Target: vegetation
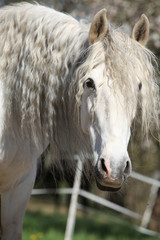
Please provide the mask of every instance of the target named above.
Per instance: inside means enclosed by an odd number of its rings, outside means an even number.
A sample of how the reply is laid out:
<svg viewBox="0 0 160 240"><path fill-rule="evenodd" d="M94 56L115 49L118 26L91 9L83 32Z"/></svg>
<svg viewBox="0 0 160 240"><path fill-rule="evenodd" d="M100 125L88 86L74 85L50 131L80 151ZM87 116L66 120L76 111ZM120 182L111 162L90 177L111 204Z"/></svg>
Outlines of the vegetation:
<svg viewBox="0 0 160 240"><path fill-rule="evenodd" d="M86 216L84 217L78 217L76 224L75 232L73 240L131 240L154 240L158 239L154 237L149 237L145 235L140 234L135 230L128 224L121 223L117 223L110 221L110 219L105 220L97 218L97 216ZM24 223L23 240L54 240L52 239L60 240L64 240L64 235L67 217L66 215L62 215L58 214L54 215L46 215L42 213L38 212L27 212Z"/></svg>

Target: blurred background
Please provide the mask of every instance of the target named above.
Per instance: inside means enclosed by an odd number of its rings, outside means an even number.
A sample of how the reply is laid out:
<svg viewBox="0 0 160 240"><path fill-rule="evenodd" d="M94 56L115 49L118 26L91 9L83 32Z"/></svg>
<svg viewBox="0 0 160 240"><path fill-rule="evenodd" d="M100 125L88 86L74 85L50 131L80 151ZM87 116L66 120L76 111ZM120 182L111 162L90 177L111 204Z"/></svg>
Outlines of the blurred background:
<svg viewBox="0 0 160 240"><path fill-rule="evenodd" d="M90 22L97 11L103 8L107 9L108 19L115 28L122 27L123 31L130 35L134 25L144 12L150 20L150 35L147 47L156 55L158 63L160 60L160 1L154 0L99 0L95 1L91 0L46 0L38 2L69 14L78 19L86 19ZM28 214L25 221L24 229L30 229L25 234L24 239L30 239L34 240L39 238L44 239L54 239L53 234L50 233L52 228L56 228L57 231L62 231L55 234L55 239L63 239L63 236L70 197L62 195L50 195L46 196L33 196L28 207ZM91 216L84 211L78 211L77 216L78 219L76 224L75 239L91 239L89 240L100 239L156 239L158 238L144 236L129 230L129 227L122 227L122 220L132 223L141 224L138 220L131 220L97 204L80 197L79 201L84 207L90 207L106 214L107 218L101 217L96 213ZM134 125L133 135L129 145L129 151L133 166L133 170L144 175L160 180L160 146L156 138L156 133L153 132L148 139L142 137L140 133L140 125L138 121ZM149 200L151 196L151 192L152 186L134 179L130 177L122 190L118 193L113 193L101 192L96 188L95 183L91 181L83 173L81 187L86 190L111 201L131 210L143 216L146 208L151 203ZM42 157L35 188L53 188L72 187L74 179L74 171L66 172L61 171L52 163L49 152ZM160 232L160 191L157 187L155 199L153 203L151 216L147 228L159 232ZM16 2L8 0L0 0L1 6ZM52 217L52 213L56 214L57 223ZM63 160L64 169L67 162ZM96 217L100 222L94 222ZM84 235L84 232L88 232L88 235ZM45 235L48 230L48 237ZM47 218L44 214L48 214ZM60 218L58 214L62 214ZM157 79L159 77L157 72ZM35 230L37 226L37 233ZM33 223L31 219L34 219ZM83 218L85 214L85 219ZM31 223L32 227L29 225Z"/></svg>

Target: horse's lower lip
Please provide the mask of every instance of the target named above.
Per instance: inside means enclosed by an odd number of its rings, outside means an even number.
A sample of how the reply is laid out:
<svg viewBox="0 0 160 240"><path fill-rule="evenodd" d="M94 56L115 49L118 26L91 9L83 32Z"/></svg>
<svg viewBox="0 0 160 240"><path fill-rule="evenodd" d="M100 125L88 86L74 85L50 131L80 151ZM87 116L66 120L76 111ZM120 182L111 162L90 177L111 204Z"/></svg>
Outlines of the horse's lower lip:
<svg viewBox="0 0 160 240"><path fill-rule="evenodd" d="M102 191L106 191L115 192L121 189L121 187L115 187L105 186L101 184L96 180L97 187Z"/></svg>

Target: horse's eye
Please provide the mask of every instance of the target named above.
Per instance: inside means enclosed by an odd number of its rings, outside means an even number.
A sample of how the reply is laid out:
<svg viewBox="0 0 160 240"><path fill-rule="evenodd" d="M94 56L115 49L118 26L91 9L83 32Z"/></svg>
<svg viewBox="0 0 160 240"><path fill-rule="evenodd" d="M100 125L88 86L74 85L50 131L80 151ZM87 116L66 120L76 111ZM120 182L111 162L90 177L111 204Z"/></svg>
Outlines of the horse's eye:
<svg viewBox="0 0 160 240"><path fill-rule="evenodd" d="M87 88L90 88L95 89L95 85L93 79L92 78L88 78L85 83L85 86L86 84Z"/></svg>
<svg viewBox="0 0 160 240"><path fill-rule="evenodd" d="M138 85L139 91L142 89L142 83L139 83L139 87Z"/></svg>

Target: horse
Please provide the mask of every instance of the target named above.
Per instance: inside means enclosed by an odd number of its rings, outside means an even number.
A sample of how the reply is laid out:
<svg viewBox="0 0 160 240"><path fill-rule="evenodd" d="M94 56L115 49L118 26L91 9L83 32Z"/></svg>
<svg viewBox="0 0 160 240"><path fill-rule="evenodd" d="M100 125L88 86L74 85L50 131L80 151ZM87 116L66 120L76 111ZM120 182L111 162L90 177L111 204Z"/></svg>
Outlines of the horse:
<svg viewBox="0 0 160 240"><path fill-rule="evenodd" d="M131 172L132 168L127 148L131 134L131 126L137 115L141 115L142 131L147 133L154 121L158 130L159 94L155 76L156 58L145 46L149 36L149 22L147 17L143 14L133 28L131 37L119 29L114 29L106 18L106 9L103 9L96 14L91 24L79 21L68 15L38 4L23 3L6 7L0 8L0 135L0 181L2 240L22 240L22 225L27 203L33 187L36 175L37 160L50 143L52 149L53 157L57 162L61 159L68 159L77 153L83 162L90 153L94 169L94 173L97 185L103 191L115 191L119 190Z"/></svg>

